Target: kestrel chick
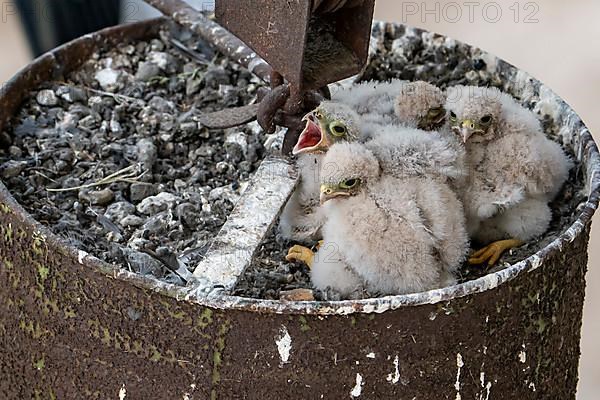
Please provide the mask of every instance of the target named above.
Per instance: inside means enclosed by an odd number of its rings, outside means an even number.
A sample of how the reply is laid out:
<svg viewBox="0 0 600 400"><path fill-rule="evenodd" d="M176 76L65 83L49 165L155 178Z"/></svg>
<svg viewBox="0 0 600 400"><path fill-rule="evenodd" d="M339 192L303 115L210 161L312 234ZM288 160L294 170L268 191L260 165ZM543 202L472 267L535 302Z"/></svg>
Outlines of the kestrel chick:
<svg viewBox="0 0 600 400"><path fill-rule="evenodd" d="M469 261L476 264L486 262L493 265L505 250L519 246L525 242L543 234L548 228L552 215L548 204L556 195L568 177L572 163L558 144L550 140L543 132L539 121L531 111L521 106L510 96L494 88L457 86L448 89L446 107L449 111L449 124L457 139L465 145L469 174L465 188L461 191L467 218L467 225L472 238L483 243L495 242L475 254Z"/></svg>
<svg viewBox="0 0 600 400"><path fill-rule="evenodd" d="M324 158L321 180L320 198L326 218L323 233L324 243L315 256L312 269L313 284L320 289L330 287L339 291L344 297L352 294L348 291L359 283L371 293L381 295L410 293L437 288L454 282L453 273L464 258L468 242L464 225L461 206L453 192L447 185L437 180L415 174L408 173L402 178L397 178L383 171L376 155L363 144L355 143L341 143L333 145ZM335 245L338 256L333 260L321 251ZM339 276L341 270L349 271L342 281ZM442 244L453 243L449 248Z"/></svg>
<svg viewBox="0 0 600 400"><path fill-rule="evenodd" d="M422 81L418 81L403 84L395 99L394 109L397 118L400 123L409 127L418 128L427 131L436 131L444 126L446 118L446 111L445 109L446 97L443 91L437 87L429 83Z"/></svg>
<svg viewBox="0 0 600 400"><path fill-rule="evenodd" d="M341 141L353 141L358 140L361 133L359 116L347 105L333 102L323 102L318 108L306 116L306 128L302 133L293 151L298 158L297 163L300 174L300 184L286 205L281 215L278 231L280 237L287 240L307 243L320 239L320 229L324 219L319 213L319 189L321 162L325 151L334 143Z"/></svg>

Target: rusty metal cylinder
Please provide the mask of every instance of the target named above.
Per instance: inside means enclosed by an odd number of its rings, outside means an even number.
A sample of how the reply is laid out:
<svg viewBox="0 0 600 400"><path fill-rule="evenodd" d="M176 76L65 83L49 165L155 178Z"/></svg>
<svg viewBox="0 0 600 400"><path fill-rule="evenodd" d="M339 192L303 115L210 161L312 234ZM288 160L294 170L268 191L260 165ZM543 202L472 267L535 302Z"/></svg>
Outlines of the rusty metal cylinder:
<svg viewBox="0 0 600 400"><path fill-rule="evenodd" d="M194 298L187 289L135 276L64 244L60 239L31 218L0 183L0 398L5 399L347 399L574 399L577 385L580 335L590 223L599 200L600 164L597 146L577 115L543 85L499 59L496 66L505 80L505 89L517 95L519 90L530 90L541 100L555 103L555 119L565 142L582 163L589 198L575 222L557 239L535 255L504 270L461 285L425 293L358 301L287 303L230 297ZM0 91L0 127L5 127L29 92L47 80L57 79L76 68L97 49L126 41L156 36L162 22L152 21L109 29L74 41L34 61ZM374 39L404 31L402 26L375 24ZM514 85L517 78L526 85Z"/></svg>

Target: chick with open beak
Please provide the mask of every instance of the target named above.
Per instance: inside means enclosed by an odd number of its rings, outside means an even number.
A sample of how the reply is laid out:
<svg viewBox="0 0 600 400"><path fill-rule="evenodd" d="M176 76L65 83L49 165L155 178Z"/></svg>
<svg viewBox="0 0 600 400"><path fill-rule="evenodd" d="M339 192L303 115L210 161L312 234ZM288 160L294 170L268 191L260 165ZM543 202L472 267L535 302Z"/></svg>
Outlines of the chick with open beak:
<svg viewBox="0 0 600 400"><path fill-rule="evenodd" d="M293 154L297 155L309 153L325 153L329 148L333 144L340 141L355 141L359 139L360 133L360 117L350 107L342 103L330 102L323 102L318 108L305 116L306 126L293 150Z"/></svg>
<svg viewBox="0 0 600 400"><path fill-rule="evenodd" d="M293 150L293 154L297 156L297 163L300 176L300 182L299 186L290 199L283 210L278 228L278 236L282 239L302 243L309 245L320 239L320 230L323 223L323 219L319 209L319 191L321 168L321 162L325 154L334 143L344 141L358 141L361 130L359 116L350 107L345 104L334 102L323 102L318 108L305 116L306 126Z"/></svg>

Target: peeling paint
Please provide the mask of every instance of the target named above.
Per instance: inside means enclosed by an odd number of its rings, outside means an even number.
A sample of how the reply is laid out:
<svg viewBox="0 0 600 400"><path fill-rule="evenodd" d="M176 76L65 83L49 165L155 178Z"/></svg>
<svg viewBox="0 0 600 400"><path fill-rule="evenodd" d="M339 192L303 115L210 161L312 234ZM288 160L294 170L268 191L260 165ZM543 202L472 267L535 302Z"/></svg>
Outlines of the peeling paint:
<svg viewBox="0 0 600 400"><path fill-rule="evenodd" d="M387 376L387 381L393 384L397 384L400 380L399 362L399 358L396 354L394 361L393 362L394 367L394 371Z"/></svg>
<svg viewBox="0 0 600 400"><path fill-rule="evenodd" d="M125 384L123 384L119 391L118 396L119 394L119 400L125 400L126 396L126 389Z"/></svg>
<svg viewBox="0 0 600 400"><path fill-rule="evenodd" d="M356 383L354 387L350 393L351 398L357 398L361 395L364 384L362 375L359 373L357 373L356 378Z"/></svg>
<svg viewBox="0 0 600 400"><path fill-rule="evenodd" d="M84 264L84 260L87 255L89 254L84 251L80 250L78 252L78 262L83 265Z"/></svg>
<svg viewBox="0 0 600 400"><path fill-rule="evenodd" d="M461 370L464 365L463 359L461 354L457 352L457 363L456 361L457 368L457 372L456 381L454 386L457 392L456 400L461 400L460 389L460 382Z"/></svg>
<svg viewBox="0 0 600 400"><path fill-rule="evenodd" d="M290 335L286 327L282 326L280 330L280 335L275 341L281 360L281 364L285 364L289 362L290 355L292 347L292 340Z"/></svg>
<svg viewBox="0 0 600 400"><path fill-rule="evenodd" d="M526 363L527 358L526 353L525 351L520 351L518 355L519 361L524 364L525 363Z"/></svg>
<svg viewBox="0 0 600 400"><path fill-rule="evenodd" d="M369 353L365 356L370 359L375 359L376 357L375 353L371 352L372 353Z"/></svg>
<svg viewBox="0 0 600 400"><path fill-rule="evenodd" d="M484 388L486 392L485 393L485 398L483 393L479 395L479 400L489 400L490 395L492 386L492 382L488 382L485 386Z"/></svg>

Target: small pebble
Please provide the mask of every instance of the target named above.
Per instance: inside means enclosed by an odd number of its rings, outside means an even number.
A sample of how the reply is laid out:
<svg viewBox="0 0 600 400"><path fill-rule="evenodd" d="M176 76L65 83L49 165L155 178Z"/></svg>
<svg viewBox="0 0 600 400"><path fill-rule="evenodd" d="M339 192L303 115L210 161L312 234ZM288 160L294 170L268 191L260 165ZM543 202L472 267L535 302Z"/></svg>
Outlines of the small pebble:
<svg viewBox="0 0 600 400"><path fill-rule="evenodd" d="M45 106L52 107L58 105L58 99L54 91L52 90L43 90L37 93L36 100L40 105Z"/></svg>
<svg viewBox="0 0 600 400"><path fill-rule="evenodd" d="M28 164L26 161L18 161L10 160L3 164L0 168L0 174L3 179L8 179L16 177L20 175L24 171Z"/></svg>
<svg viewBox="0 0 600 400"><path fill-rule="evenodd" d="M133 183L130 187L130 198L133 203L138 203L148 197L152 196L156 194L156 188L154 185L145 183Z"/></svg>
<svg viewBox="0 0 600 400"><path fill-rule="evenodd" d="M136 228L141 226L143 225L145 221L143 218L133 215L128 215L119 221L119 224L124 227L132 227Z"/></svg>
<svg viewBox="0 0 600 400"><path fill-rule="evenodd" d="M116 70L110 68L106 68L99 71L95 74L95 78L103 90L110 92L115 91L117 88L118 81L120 76L120 72Z"/></svg>
<svg viewBox="0 0 600 400"><path fill-rule="evenodd" d="M137 211L142 214L147 215L153 215L157 213L168 209L173 207L178 200L178 197L171 193L166 192L162 192L155 196L152 196L144 199L141 203L137 205Z"/></svg>
<svg viewBox="0 0 600 400"><path fill-rule="evenodd" d="M151 62L142 62L138 65L138 69L136 73L135 78L141 81L148 81L155 77L160 75L161 69L155 64Z"/></svg>
<svg viewBox="0 0 600 400"><path fill-rule="evenodd" d="M107 205L113 201L115 196L113 191L109 189L102 189L104 190L92 191L87 191L83 190L79 192L79 200L87 204L103 206Z"/></svg>
<svg viewBox="0 0 600 400"><path fill-rule="evenodd" d="M118 222L127 217L136 213L136 207L132 204L128 202L124 201L119 201L121 202L116 202L110 205L107 209L104 215L108 218L114 222Z"/></svg>

